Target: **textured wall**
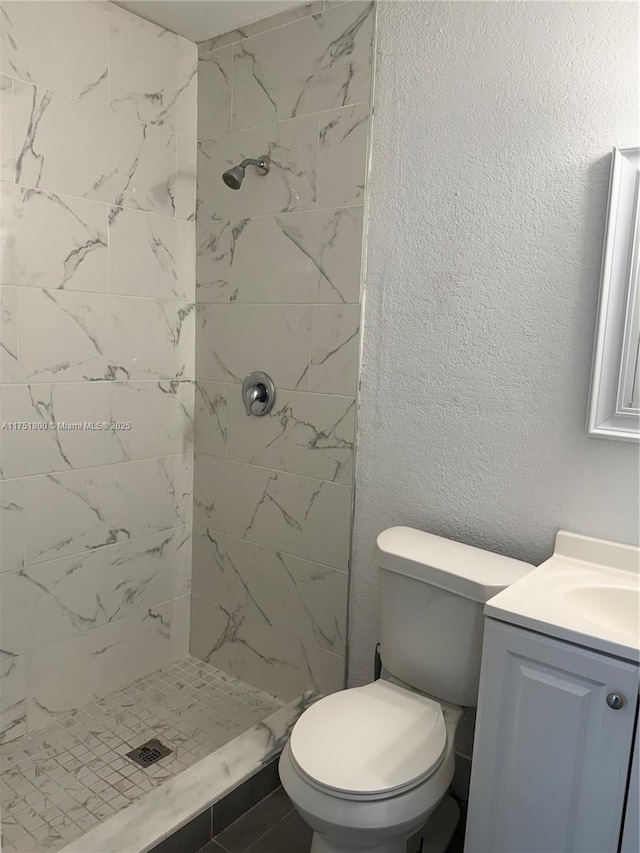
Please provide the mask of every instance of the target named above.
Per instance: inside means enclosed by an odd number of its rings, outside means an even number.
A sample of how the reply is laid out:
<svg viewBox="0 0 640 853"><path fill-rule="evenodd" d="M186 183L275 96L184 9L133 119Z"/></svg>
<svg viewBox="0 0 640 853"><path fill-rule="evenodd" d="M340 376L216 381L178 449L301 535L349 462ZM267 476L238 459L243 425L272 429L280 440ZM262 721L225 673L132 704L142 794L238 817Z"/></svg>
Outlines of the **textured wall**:
<svg viewBox="0 0 640 853"><path fill-rule="evenodd" d="M194 367L196 46L105 3L7 2L0 8L0 226L2 237L0 268L0 422L23 422L34 429L0 430L0 742L44 726L57 714L82 705L188 653L193 404ZM129 431L56 428L58 423L131 422Z"/></svg>
<svg viewBox="0 0 640 853"><path fill-rule="evenodd" d="M313 3L250 28L200 45L197 249L196 444L191 652L253 684L288 700L314 684L326 692L343 686L359 335L364 186L368 139L374 6L368 2L353 2L322 12L322 3ZM275 409L265 418L246 417L241 398L241 381L255 368L271 374L277 390ZM245 158L266 154L272 158L271 172L263 178L248 168L242 188L235 192L224 185L221 172Z"/></svg>
<svg viewBox="0 0 640 853"><path fill-rule="evenodd" d="M408 524L525 560L542 561L552 550L554 533L560 528L632 542L638 533L638 446L587 438L584 429L597 298L611 147L637 141L637 5L625 3L431 3L381 2L379 16L363 366L361 380L350 636L350 682L370 679L372 649L377 638L377 578L371 555L376 533L392 524Z"/></svg>

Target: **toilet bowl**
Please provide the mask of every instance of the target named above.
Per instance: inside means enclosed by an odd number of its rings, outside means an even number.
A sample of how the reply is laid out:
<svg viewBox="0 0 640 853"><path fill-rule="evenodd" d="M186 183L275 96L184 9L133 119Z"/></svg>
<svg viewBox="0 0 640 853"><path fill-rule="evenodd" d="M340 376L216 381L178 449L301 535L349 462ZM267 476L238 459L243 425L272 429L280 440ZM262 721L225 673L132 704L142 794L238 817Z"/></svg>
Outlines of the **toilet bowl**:
<svg viewBox="0 0 640 853"><path fill-rule="evenodd" d="M455 732L462 713L461 709L439 703L397 684L382 679L364 687L346 690L323 699L307 710L297 725L280 759L280 779L297 811L314 831L312 853L348 853L354 851L373 853L406 853L406 841L430 819L445 797L453 776ZM438 832L427 847L423 846L424 853L443 853L457 824L457 808L449 804Z"/></svg>

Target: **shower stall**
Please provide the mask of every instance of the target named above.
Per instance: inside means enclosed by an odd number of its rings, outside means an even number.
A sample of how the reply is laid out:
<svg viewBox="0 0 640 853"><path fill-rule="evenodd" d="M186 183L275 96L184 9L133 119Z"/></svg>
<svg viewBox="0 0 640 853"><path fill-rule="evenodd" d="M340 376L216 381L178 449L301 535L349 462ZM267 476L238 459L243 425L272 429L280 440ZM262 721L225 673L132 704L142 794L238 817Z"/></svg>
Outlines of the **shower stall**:
<svg viewBox="0 0 640 853"><path fill-rule="evenodd" d="M278 754L297 715L315 696L344 687L354 457L375 9L371 2L317 0L265 18L232 31L191 41L110 2L8 2L0 2L0 793L3 853L147 851L264 767ZM244 386L245 379L255 371L270 378ZM203 0L212 20L217 0Z"/></svg>

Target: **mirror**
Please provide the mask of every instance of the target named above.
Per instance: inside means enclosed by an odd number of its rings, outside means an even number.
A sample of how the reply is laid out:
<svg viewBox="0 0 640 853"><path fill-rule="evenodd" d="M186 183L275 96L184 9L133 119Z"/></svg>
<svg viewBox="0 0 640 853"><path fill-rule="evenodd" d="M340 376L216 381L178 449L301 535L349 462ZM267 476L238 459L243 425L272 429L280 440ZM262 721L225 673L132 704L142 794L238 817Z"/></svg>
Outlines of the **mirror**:
<svg viewBox="0 0 640 853"><path fill-rule="evenodd" d="M639 291L640 267L640 148L613 148L611 175L602 269L600 298L595 341L587 431L590 436L640 442L640 296Z"/></svg>

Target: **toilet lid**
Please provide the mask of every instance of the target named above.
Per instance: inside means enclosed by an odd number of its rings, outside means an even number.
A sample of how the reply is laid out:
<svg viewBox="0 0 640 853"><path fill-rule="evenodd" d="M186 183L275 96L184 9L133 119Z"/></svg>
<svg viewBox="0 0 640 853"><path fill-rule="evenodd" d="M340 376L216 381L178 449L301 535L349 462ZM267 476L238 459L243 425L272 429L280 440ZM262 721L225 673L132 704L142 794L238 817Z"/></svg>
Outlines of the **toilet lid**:
<svg viewBox="0 0 640 853"><path fill-rule="evenodd" d="M441 706L434 701L383 680L379 680L364 687L345 690L322 699L305 711L295 725L290 740L291 753L301 770L314 781L333 790L355 794L378 794L412 786L431 774L441 761L446 745L446 730Z"/></svg>

